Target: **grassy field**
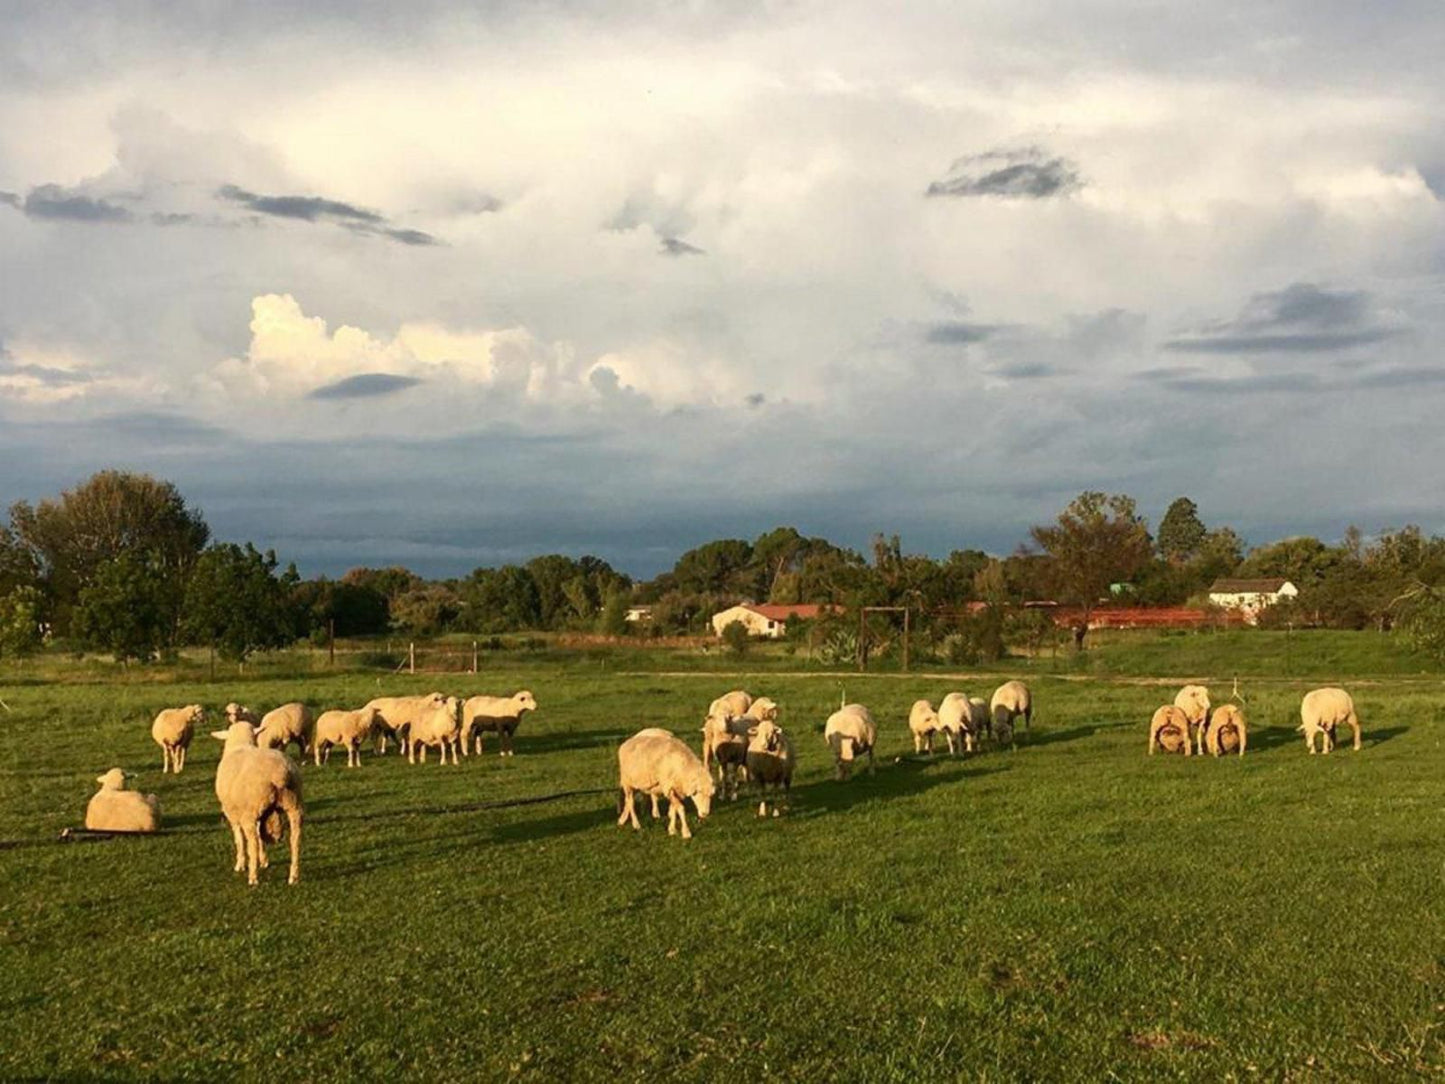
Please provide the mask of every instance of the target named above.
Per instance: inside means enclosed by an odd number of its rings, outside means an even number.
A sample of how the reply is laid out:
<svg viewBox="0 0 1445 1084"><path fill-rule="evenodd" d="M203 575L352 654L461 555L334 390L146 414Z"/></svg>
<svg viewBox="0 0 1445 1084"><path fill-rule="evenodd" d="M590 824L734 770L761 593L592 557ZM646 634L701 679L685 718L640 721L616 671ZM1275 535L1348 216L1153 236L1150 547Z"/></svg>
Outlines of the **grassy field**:
<svg viewBox="0 0 1445 1084"><path fill-rule="evenodd" d="M1258 672L1263 655L1233 658L1215 641L1207 658L1131 643L1102 648L1088 674L1029 669L1039 713L1018 747L957 761L906 757L908 704L958 687L986 695L996 679L798 674L772 668L734 674L635 671L637 658L500 658L482 675L396 677L360 672L170 684L90 670L71 682L52 667L0 688L0 921L0 1077L225 1079L281 1072L288 1078L532 1079L1051 1080L1153 1079L1378 1080L1445 1074L1445 802L1445 688L1369 653L1320 665L1334 681L1364 674L1353 686L1365 729L1365 750L1310 758L1294 730L1299 695L1316 681L1257 678L1240 681L1253 727L1247 758L1144 757L1149 712L1172 694L1147 678ZM147 724L158 707L191 702L352 706L385 691L505 691L533 687L542 709L524 723L515 757L410 766L396 756L304 770L308 813L300 886L287 887L283 854L255 890L231 871L232 845L211 789L220 744L199 737L184 775L162 778ZM666 725L694 740L707 700L735 684L776 698L801 756L791 815L759 822L745 801L717 809L686 845L646 818L640 834L615 827L615 745L641 725ZM160 837L57 843L59 830L79 823L96 774L118 763L161 796L169 829ZM877 775L835 784L820 725L844 692L872 706L883 730Z"/></svg>

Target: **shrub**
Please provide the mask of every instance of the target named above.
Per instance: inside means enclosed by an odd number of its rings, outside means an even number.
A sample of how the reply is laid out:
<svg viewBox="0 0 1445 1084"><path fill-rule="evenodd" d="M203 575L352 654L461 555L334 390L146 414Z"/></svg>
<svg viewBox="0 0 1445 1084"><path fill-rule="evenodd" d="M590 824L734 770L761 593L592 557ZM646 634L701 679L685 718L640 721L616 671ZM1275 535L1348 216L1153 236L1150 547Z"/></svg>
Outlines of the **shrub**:
<svg viewBox="0 0 1445 1084"><path fill-rule="evenodd" d="M721 637L723 644L730 653L739 656L745 655L750 647L750 635L746 626L740 621L733 621L722 630Z"/></svg>

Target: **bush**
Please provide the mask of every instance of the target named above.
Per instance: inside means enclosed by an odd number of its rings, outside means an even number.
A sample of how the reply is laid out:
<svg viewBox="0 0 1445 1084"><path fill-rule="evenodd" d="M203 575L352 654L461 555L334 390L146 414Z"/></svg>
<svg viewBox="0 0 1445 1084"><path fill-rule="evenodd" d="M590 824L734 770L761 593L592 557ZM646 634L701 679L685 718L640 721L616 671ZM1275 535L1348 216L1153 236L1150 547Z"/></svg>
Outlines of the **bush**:
<svg viewBox="0 0 1445 1084"><path fill-rule="evenodd" d="M740 621L733 621L722 630L721 637L724 646L732 654L740 657L746 654L750 646L750 635L746 626Z"/></svg>

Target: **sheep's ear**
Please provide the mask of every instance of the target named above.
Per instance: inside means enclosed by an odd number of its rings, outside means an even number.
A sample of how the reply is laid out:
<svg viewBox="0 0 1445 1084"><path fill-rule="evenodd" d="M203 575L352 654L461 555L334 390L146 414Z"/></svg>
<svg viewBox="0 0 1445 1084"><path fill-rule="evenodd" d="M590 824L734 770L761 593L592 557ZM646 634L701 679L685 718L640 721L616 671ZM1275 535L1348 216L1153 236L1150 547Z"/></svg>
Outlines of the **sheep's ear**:
<svg viewBox="0 0 1445 1084"><path fill-rule="evenodd" d="M105 783L107 777L105 774L96 777L96 783Z"/></svg>
<svg viewBox="0 0 1445 1084"><path fill-rule="evenodd" d="M218 731L214 732L210 732L210 736L215 739L224 741L229 737L228 732L224 731Z"/></svg>

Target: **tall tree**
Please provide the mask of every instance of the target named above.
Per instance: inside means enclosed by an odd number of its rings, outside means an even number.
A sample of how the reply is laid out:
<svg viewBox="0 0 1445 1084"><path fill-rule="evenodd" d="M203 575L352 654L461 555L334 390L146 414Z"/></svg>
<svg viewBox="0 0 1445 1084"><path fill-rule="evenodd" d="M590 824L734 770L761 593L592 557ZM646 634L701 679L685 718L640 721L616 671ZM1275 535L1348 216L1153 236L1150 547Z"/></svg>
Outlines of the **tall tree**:
<svg viewBox="0 0 1445 1084"><path fill-rule="evenodd" d="M43 603L41 592L35 586L21 585L0 596L0 657L13 657L26 655L38 649L42 642L41 614Z"/></svg>
<svg viewBox="0 0 1445 1084"><path fill-rule="evenodd" d="M276 574L277 561L274 552L260 553L249 542L243 547L230 543L211 545L199 557L187 585L183 630L191 642L213 647L222 658L242 663L252 652L287 646L296 635L286 584Z"/></svg>
<svg viewBox="0 0 1445 1084"><path fill-rule="evenodd" d="M1075 646L1082 648L1093 610L1114 582L1128 581L1149 559L1152 547L1145 523L1137 514L1134 500L1128 497L1087 490L1074 500L1059 516L1056 524L1031 527L1031 537L1049 558L1050 572L1060 600L1078 607L1081 612L1074 629Z"/></svg>
<svg viewBox="0 0 1445 1084"><path fill-rule="evenodd" d="M1196 555L1206 535L1206 529L1199 517L1196 503L1186 497L1179 497L1171 503L1159 525L1157 545L1160 556L1174 565L1186 563Z"/></svg>
<svg viewBox="0 0 1445 1084"><path fill-rule="evenodd" d="M144 662L153 657L160 648L171 642L170 616L171 590L164 571L146 555L133 551L122 551L119 555L102 563L79 594L73 613L72 631L87 647L111 652L119 663L133 658Z"/></svg>

